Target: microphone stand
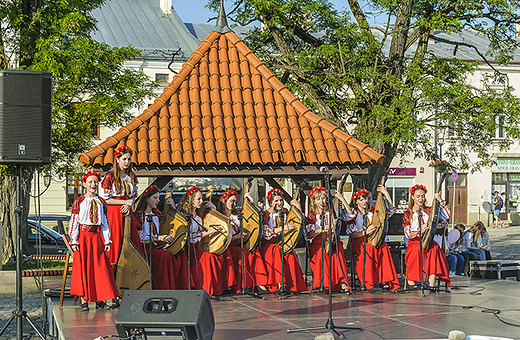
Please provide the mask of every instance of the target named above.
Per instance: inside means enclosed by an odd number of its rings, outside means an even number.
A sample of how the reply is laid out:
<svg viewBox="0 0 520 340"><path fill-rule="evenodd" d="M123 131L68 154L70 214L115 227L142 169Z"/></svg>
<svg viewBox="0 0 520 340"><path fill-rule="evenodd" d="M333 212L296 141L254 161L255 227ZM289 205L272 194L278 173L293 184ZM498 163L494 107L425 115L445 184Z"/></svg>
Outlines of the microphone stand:
<svg viewBox="0 0 520 340"><path fill-rule="evenodd" d="M363 227L364 231L363 236L364 240L363 247L364 248L363 253L363 267L362 278L361 289L362 291L366 291L365 279L366 261L366 252L367 234L366 230L367 218L367 213L366 210L363 216Z"/></svg>
<svg viewBox="0 0 520 340"><path fill-rule="evenodd" d="M247 287L246 289L245 274L246 269L245 264L245 254L243 234L243 213L241 209L239 209L240 213L239 214L239 222L240 220L239 230L240 234L241 258L242 264L241 262L242 276L242 287L241 292L237 295L249 295L257 298L264 299L257 293L249 294Z"/></svg>
<svg viewBox="0 0 520 340"><path fill-rule="evenodd" d="M184 211L185 213L184 215L187 222L186 232L187 234L187 261L188 263L187 274L188 290L191 290L191 261L190 257L191 241L191 228L192 214L188 213Z"/></svg>
<svg viewBox="0 0 520 340"><path fill-rule="evenodd" d="M284 231L285 227L285 213L283 209L283 207L282 207L277 210L279 214L280 223L282 228L281 235L281 285L278 291L279 296L279 300L283 298L281 297L287 293L285 289L284 282L284 247L285 241L284 239L285 235Z"/></svg>
<svg viewBox="0 0 520 340"><path fill-rule="evenodd" d="M422 294L423 293L424 295L425 286L424 288L423 269L423 256L422 235L422 218L423 214L421 208L419 208L418 213L419 234L420 255L420 278L421 284L420 282Z"/></svg>
<svg viewBox="0 0 520 340"><path fill-rule="evenodd" d="M328 329L330 330L343 339L345 337L336 330L337 329L359 330L363 331L364 327L335 326L332 316L332 274L331 276L332 268L332 252L329 252L329 296L328 303L329 315L327 321L325 325L321 327L314 327L298 329L287 329L287 333L305 331L315 330L322 329ZM325 167L325 180L327 189L330 194L329 170ZM327 195L327 202L329 207L332 207L331 202L330 195ZM328 237L329 245L332 239L332 233L328 232ZM329 227L332 222L332 214L329 214Z"/></svg>
<svg viewBox="0 0 520 340"><path fill-rule="evenodd" d="M153 220L153 215L149 214L151 215L146 215L146 221L148 222L149 240L149 248L148 261L150 272L150 277L151 289L153 289L152 282L153 282L152 271L152 228L151 228ZM144 211L143 214L145 214Z"/></svg>

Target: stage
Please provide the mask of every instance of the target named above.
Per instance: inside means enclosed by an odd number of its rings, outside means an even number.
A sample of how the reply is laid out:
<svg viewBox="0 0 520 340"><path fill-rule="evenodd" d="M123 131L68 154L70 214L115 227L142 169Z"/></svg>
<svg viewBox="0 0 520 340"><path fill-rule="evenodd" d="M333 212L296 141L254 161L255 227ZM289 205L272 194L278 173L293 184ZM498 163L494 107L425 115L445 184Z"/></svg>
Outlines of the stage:
<svg viewBox="0 0 520 340"><path fill-rule="evenodd" d="M505 280L486 280L452 276L453 287L460 287L464 289L452 289L451 293L427 293L423 295L421 291L401 291L394 293L377 289L370 292L357 292L351 295L337 293L333 295L333 321L336 326L349 326L364 327L365 331L353 330L340 331L348 339L447 339L450 330L462 330L468 335L478 335L491 337L520 338L520 282ZM215 320L214 340L244 339L313 339L317 336L331 331L325 329L308 332L288 333L287 329L324 326L329 318L328 294L313 293L284 296L282 300L273 295L263 295L264 299L258 299L250 296L224 297L220 299L211 299ZM95 310L95 305L91 303L89 312L82 312L72 298L65 299L63 307L59 307L58 298L49 298L49 310L52 310L60 339L95 339L101 336L116 335L115 320L118 310Z"/></svg>

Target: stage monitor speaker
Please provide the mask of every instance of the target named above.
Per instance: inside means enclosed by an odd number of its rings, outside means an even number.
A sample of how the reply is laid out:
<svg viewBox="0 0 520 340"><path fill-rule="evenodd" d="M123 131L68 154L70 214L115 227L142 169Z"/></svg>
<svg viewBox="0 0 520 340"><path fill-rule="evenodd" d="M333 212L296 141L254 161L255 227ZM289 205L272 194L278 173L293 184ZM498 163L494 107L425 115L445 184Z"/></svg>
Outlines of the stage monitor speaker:
<svg viewBox="0 0 520 340"><path fill-rule="evenodd" d="M209 297L206 291L202 290L126 290L115 321L115 325L120 338L143 339L151 340L156 339L166 340L177 339L192 340L196 339L201 340L212 339L215 326L214 316Z"/></svg>
<svg viewBox="0 0 520 340"><path fill-rule="evenodd" d="M29 164L42 165L51 163L51 112L52 90L52 74L47 72L15 70L0 70L0 164Z"/></svg>

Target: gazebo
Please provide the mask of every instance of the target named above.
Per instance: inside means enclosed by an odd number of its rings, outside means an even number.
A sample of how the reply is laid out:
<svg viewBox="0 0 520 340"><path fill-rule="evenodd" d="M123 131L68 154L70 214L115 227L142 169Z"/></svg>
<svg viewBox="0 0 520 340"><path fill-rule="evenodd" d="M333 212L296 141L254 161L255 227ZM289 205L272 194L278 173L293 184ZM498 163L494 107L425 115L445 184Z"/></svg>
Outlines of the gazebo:
<svg viewBox="0 0 520 340"><path fill-rule="evenodd" d="M366 174L370 165L383 162L384 156L311 111L289 90L228 26L223 8L221 8L215 29L204 39L155 102L115 134L78 157L84 166L106 171L111 168L114 161L114 149L127 144L134 152L132 159L137 176L157 177L156 184L164 186L172 177L263 177L272 186L281 188L273 178L288 177L297 180L321 176L324 166L334 179L346 174Z"/></svg>

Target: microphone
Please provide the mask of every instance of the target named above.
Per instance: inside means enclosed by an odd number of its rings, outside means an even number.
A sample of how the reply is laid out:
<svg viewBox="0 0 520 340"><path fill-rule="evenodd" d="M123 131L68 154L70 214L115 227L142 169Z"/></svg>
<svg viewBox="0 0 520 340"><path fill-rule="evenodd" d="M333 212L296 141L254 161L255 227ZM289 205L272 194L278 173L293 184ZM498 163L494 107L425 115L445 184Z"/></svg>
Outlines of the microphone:
<svg viewBox="0 0 520 340"><path fill-rule="evenodd" d="M321 166L319 169L320 172L326 172L326 174L329 170L326 166Z"/></svg>

